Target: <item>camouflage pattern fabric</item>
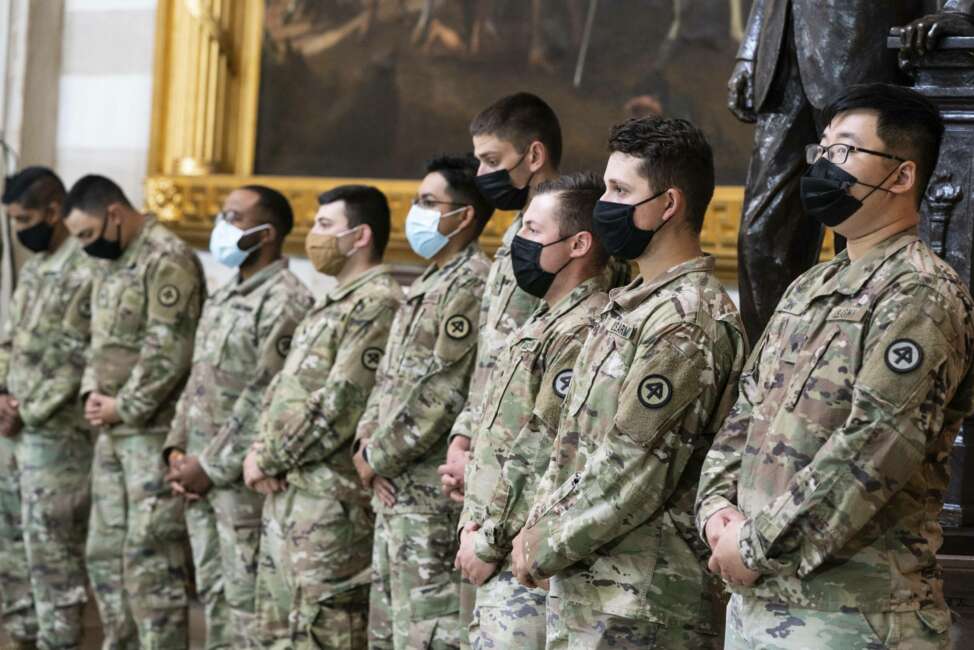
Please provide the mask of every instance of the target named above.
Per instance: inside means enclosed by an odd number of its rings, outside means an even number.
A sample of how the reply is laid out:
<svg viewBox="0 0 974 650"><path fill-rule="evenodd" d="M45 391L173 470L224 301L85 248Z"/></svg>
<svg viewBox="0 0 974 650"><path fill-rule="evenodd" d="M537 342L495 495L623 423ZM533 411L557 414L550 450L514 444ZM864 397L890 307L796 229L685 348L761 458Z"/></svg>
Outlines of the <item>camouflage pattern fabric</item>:
<svg viewBox="0 0 974 650"><path fill-rule="evenodd" d="M441 267L433 263L410 287L407 299L395 315L385 354L377 370L376 384L355 435L360 440L368 440L367 460L378 474L391 480L395 487L397 502L391 509L373 498L373 506L380 515L373 552L374 577L370 621L370 645L405 648L410 634L424 635L432 625L448 640L457 637L458 577L452 566L456 549L455 526L459 508L441 493L437 468L445 456L450 431L466 400L469 378L475 362L477 338L475 326L490 263L477 244L473 242ZM384 533L404 535L407 529L412 531L409 546L420 554L414 562L436 568L423 576L422 594L414 594L412 600L422 600L410 616L409 594L389 587L390 576L383 574L393 560L383 555L401 550ZM421 537L447 530L443 539ZM380 617L393 622L391 627L379 624Z"/></svg>
<svg viewBox="0 0 974 650"><path fill-rule="evenodd" d="M207 649L251 647L262 496L244 487L242 480L242 460L256 436L260 405L265 389L283 365L295 329L312 303L311 294L288 268L286 260L275 261L246 280L235 278L215 292L205 303L196 333L192 371L176 408L176 414L164 447L164 455L176 448L197 457L215 486L200 500L186 506L186 521L193 553L197 591L204 605Z"/></svg>
<svg viewBox="0 0 974 650"><path fill-rule="evenodd" d="M161 455L177 399L191 367L195 329L206 293L201 263L189 247L149 216L142 229L118 260L104 264L93 285L91 348L81 387L82 396L93 390L115 398L121 422L102 428L96 443L92 474L92 509L86 551L86 566L97 600L108 647L125 647L137 642L144 648L185 648L187 641L184 543L186 534L182 499L172 494L164 479L166 469Z"/></svg>
<svg viewBox="0 0 974 650"><path fill-rule="evenodd" d="M85 365L85 353L90 333L91 289L95 264L75 239L68 237L53 253L36 253L22 267L11 303L10 316L4 337L0 341L0 385L17 400L24 425L15 439L1 441L3 462L12 469L3 472L4 531L9 539L22 535L22 541L0 544L0 591L21 594L12 610L21 612L25 619L15 637L36 636L41 647L72 647L81 641L81 612L87 599L83 555L88 515L92 444L77 395ZM19 581L16 574L30 575L30 585Z"/></svg>
<svg viewBox="0 0 974 650"><path fill-rule="evenodd" d="M748 598L827 612L858 610L868 614L915 610L929 618L947 613L936 553L943 539L938 519L948 482L948 457L962 420L974 410L974 379L971 372L974 338L971 296L954 271L917 238L915 230L895 235L852 262L846 252L800 276L783 296L742 377L740 396L711 449L702 474L697 509L698 529L704 530L708 517L725 506L736 506L747 518L740 531L740 551L746 565L762 575L752 588L733 587Z"/></svg>
<svg viewBox="0 0 974 650"><path fill-rule="evenodd" d="M267 392L261 415L257 462L265 474L287 478L288 490L268 497L263 513L263 538L258 574L259 636L264 647L359 648L364 639L373 523L368 507L369 496L360 484L350 458L355 428L365 408L402 293L386 266L378 266L335 288L315 304L296 331L284 367ZM352 630L342 627L343 622L363 626Z"/></svg>
<svg viewBox="0 0 974 650"><path fill-rule="evenodd" d="M551 463L541 485L523 537L530 570L537 580L551 576L551 595L607 615L674 628L692 628L703 634L717 635L713 582L704 561L707 551L694 530L693 505L701 465L716 429L735 400L738 376L746 358L746 341L738 312L714 275L714 259L706 256L680 263L649 283L639 279L626 288L611 291L610 300L579 355L561 419ZM563 613L561 621L569 631L585 627L582 622L567 620Z"/></svg>

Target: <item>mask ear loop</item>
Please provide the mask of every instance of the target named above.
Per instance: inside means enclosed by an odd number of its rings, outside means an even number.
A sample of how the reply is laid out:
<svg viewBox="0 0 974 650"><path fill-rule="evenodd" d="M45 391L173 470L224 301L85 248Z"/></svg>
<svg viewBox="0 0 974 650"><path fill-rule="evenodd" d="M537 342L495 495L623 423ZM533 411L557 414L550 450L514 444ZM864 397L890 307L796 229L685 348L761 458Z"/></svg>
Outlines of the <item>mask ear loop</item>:
<svg viewBox="0 0 974 650"><path fill-rule="evenodd" d="M581 230L577 232L570 235L565 236L558 240L549 243L542 246L542 249L548 246L563 242L571 237L573 237L583 231ZM572 262L572 258L569 256L568 260L556 271L552 274L555 276L558 274ZM540 269L540 254L538 260L538 265Z"/></svg>
<svg viewBox="0 0 974 650"><path fill-rule="evenodd" d="M880 190L891 193L889 189L881 187L883 183L890 178L893 174L899 170L901 165L898 165L882 179L878 185L872 185L856 181L862 185L873 188L861 201L863 202L871 196L875 191Z"/></svg>
<svg viewBox="0 0 974 650"><path fill-rule="evenodd" d="M466 205L456 209L440 215L440 219L446 218L451 215L471 207L473 206ZM450 239L461 231L465 226L458 226L454 231L447 235L444 235L449 239Z"/></svg>

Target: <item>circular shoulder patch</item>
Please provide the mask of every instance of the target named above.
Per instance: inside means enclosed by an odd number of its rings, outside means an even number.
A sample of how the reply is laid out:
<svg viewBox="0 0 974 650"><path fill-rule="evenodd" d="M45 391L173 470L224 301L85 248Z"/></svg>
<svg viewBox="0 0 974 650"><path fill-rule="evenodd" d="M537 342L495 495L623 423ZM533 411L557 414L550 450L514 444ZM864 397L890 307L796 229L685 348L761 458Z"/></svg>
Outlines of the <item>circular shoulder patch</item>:
<svg viewBox="0 0 974 650"><path fill-rule="evenodd" d="M175 285L167 284L160 288L157 295L158 302L165 307L171 307L177 304L181 295L179 290Z"/></svg>
<svg viewBox="0 0 974 650"><path fill-rule="evenodd" d="M467 317L458 314L447 319L445 326L445 332L450 338L458 340L466 338L472 332L472 326L470 321Z"/></svg>
<svg viewBox="0 0 974 650"><path fill-rule="evenodd" d="M672 397L672 386L669 380L661 375L652 374L647 376L640 382L638 390L638 396L639 400L646 408L653 409L658 409L663 407L671 401Z"/></svg>
<svg viewBox="0 0 974 650"><path fill-rule="evenodd" d="M560 399L564 399L568 391L573 375L573 369L569 368L561 371L554 378L552 387L553 391Z"/></svg>
<svg viewBox="0 0 974 650"><path fill-rule="evenodd" d="M383 355L383 350L376 347L370 347L363 351L361 358L362 365L368 370L373 371L377 369Z"/></svg>
<svg viewBox="0 0 974 650"><path fill-rule="evenodd" d="M905 374L913 371L920 367L923 361L923 349L913 340L904 338L892 342L887 348L885 354L885 362L889 369L898 374Z"/></svg>
<svg viewBox="0 0 974 650"><path fill-rule="evenodd" d="M282 358L286 358L290 350L292 340L292 336L288 335L285 335L278 338L275 345L278 353Z"/></svg>

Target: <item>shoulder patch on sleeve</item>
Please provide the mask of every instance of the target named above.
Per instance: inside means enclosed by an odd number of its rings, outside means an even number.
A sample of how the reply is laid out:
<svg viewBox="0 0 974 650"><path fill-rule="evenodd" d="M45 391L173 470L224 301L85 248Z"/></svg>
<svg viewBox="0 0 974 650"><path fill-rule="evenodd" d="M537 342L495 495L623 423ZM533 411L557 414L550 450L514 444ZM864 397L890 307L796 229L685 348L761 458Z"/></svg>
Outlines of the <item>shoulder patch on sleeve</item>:
<svg viewBox="0 0 974 650"><path fill-rule="evenodd" d="M292 335L285 335L278 338L275 344L277 352L282 358L286 358L290 350L292 341Z"/></svg>
<svg viewBox="0 0 974 650"><path fill-rule="evenodd" d="M460 340L469 336L473 328L470 320L465 316L461 314L456 314L447 319L444 326L446 335L455 340Z"/></svg>
<svg viewBox="0 0 974 650"><path fill-rule="evenodd" d="M181 297L181 293L178 287L173 284L166 284L161 286L157 293L157 299L160 304L165 307L171 307L177 304Z"/></svg>
<svg viewBox="0 0 974 650"><path fill-rule="evenodd" d="M885 354L885 361L888 368L892 371L899 374L906 374L914 371L922 365L924 357L924 353L922 348L919 344L912 340L907 338L902 338L894 341L888 345Z"/></svg>
<svg viewBox="0 0 974 650"><path fill-rule="evenodd" d="M673 388L671 382L664 376L657 374L651 374L643 378L640 382L638 389L638 399L643 406L649 409L658 409L667 405L673 397Z"/></svg>
<svg viewBox="0 0 974 650"><path fill-rule="evenodd" d="M564 400L569 389L573 375L573 368L566 368L558 373L555 377L552 383L552 390L558 398Z"/></svg>
<svg viewBox="0 0 974 650"><path fill-rule="evenodd" d="M371 371L375 371L380 364L384 351L377 347L369 347L363 351L361 358L362 366Z"/></svg>

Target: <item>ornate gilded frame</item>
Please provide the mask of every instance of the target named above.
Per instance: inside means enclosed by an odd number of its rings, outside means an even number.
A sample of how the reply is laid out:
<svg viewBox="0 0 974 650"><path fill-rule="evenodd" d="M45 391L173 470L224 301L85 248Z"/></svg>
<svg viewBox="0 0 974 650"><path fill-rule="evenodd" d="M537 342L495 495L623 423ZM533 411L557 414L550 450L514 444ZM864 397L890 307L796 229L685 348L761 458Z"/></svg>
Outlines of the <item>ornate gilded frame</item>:
<svg viewBox="0 0 974 650"><path fill-rule="evenodd" d="M264 0L159 0L157 11L152 125L145 193L147 207L194 246L206 247L213 216L230 190L248 182L261 182L281 190L292 201L297 223L286 245L291 252L303 252L303 240L317 208L317 196L326 189L354 180L346 178L252 176L255 152ZM705 250L716 256L718 272L725 280L736 280L738 222L743 199L743 188L738 186L718 186L701 236ZM404 220L417 184L415 180L353 179L378 186L389 198L393 221L388 256L391 262L421 263L410 250L404 236ZM504 212L493 218L482 238L483 246L492 253L513 215Z"/></svg>

